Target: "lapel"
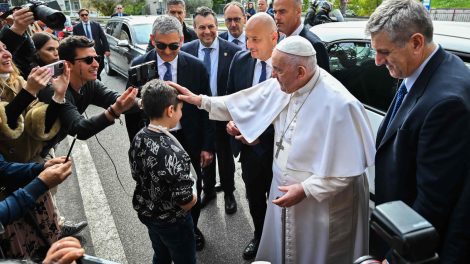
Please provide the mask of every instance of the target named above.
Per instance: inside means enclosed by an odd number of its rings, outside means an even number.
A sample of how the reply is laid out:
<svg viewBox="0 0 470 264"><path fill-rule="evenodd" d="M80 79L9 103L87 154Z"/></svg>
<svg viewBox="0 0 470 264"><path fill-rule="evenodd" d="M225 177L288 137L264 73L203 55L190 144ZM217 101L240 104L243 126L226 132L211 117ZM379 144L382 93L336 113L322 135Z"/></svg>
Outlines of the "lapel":
<svg viewBox="0 0 470 264"><path fill-rule="evenodd" d="M219 51L218 58L217 79L217 91L219 95L225 95L227 91L223 91L226 86L227 85L222 82L224 82L226 78L223 78L222 74L224 73L224 69L229 69L230 65L226 65L232 61L228 60L229 52L226 45L225 44L221 38L219 38Z"/></svg>
<svg viewBox="0 0 470 264"><path fill-rule="evenodd" d="M391 109L395 102L396 98L394 98L392 104L387 112L387 114L379 129L378 138L379 140L379 134L384 136L381 140L376 142L380 142L378 149L393 136L402 125L405 120L413 109L416 104L425 91L434 72L439 67L445 56L445 53L440 46L438 50L434 55L429 61L421 73L416 81L411 88L409 93L405 98L396 115L390 124L389 128L387 129L388 120L390 119Z"/></svg>
<svg viewBox="0 0 470 264"><path fill-rule="evenodd" d="M184 52L182 51L180 51L178 56L177 65L177 83L181 85L188 86L185 84L184 79L185 80L190 78L184 77L191 71L187 70L189 71L186 70L187 65L187 61L186 61Z"/></svg>
<svg viewBox="0 0 470 264"><path fill-rule="evenodd" d="M252 58L250 54L249 52L247 57L248 61L248 67L246 67L248 71L245 76L246 76L245 81L244 87L247 88L252 87L253 80L256 63L256 59Z"/></svg>
<svg viewBox="0 0 470 264"><path fill-rule="evenodd" d="M188 53L196 57L197 59L198 57L198 52L200 43L198 39L196 40L192 43L191 42L188 46L187 54Z"/></svg>

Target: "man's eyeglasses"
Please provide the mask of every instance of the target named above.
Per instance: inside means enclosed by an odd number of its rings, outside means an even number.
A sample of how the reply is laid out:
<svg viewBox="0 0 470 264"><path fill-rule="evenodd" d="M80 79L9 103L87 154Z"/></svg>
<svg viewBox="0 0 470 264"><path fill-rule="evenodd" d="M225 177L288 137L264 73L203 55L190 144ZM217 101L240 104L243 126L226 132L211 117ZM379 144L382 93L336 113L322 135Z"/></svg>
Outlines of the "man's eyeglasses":
<svg viewBox="0 0 470 264"><path fill-rule="evenodd" d="M80 17L87 17L89 15L87 14L80 14Z"/></svg>
<svg viewBox="0 0 470 264"><path fill-rule="evenodd" d="M242 20L241 19L240 17L237 17L233 18L226 18L225 21L227 23L236 22L234 23L238 23Z"/></svg>
<svg viewBox="0 0 470 264"><path fill-rule="evenodd" d="M156 42L156 45L157 49L161 50L165 50L167 47L174 51L178 49L180 47L179 43L176 42L174 43L167 44L159 42Z"/></svg>
<svg viewBox="0 0 470 264"><path fill-rule="evenodd" d="M95 59L98 63L99 62L100 56L89 56L82 58L78 58L74 59L74 61L81 60L85 62L86 64L91 65Z"/></svg>

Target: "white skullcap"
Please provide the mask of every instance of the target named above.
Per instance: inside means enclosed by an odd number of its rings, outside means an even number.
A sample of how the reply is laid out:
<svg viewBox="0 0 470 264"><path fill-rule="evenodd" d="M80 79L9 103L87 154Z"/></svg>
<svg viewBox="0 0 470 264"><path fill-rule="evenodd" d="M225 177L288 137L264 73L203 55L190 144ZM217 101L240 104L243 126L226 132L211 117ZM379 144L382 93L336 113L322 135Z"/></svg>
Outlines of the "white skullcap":
<svg viewBox="0 0 470 264"><path fill-rule="evenodd" d="M298 36L291 36L284 39L277 44L276 49L285 53L287 53L293 55L307 57L316 55L316 52L314 48L310 42L306 39L302 37Z"/></svg>

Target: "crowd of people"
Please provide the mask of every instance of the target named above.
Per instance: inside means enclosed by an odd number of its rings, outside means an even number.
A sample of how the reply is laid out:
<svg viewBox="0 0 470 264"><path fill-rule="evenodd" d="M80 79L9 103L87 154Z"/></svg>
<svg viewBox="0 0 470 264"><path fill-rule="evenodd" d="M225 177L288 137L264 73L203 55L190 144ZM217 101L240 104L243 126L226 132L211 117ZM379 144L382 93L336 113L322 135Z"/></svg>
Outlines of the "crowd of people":
<svg viewBox="0 0 470 264"><path fill-rule="evenodd" d="M386 244L369 231L369 184L375 184L375 204L402 200L435 226L440 238L437 250L442 263L464 263L470 256L469 165L466 161L470 155L470 72L460 59L444 50L433 41L433 26L428 11L414 0L388 0L383 2L370 17L366 29L376 53L376 65L386 65L391 77L403 80L376 136L372 131L363 105L337 80L329 73L329 60L325 45L301 20L302 0L258 1L258 13L251 2L246 7L236 1L227 3L223 10L227 32L218 34L217 14L211 9L202 5L192 14L193 28L185 24L186 8L185 0L167 0L167 14L158 16L154 22L146 54L133 59L131 66L154 61L157 77L141 87L134 87L128 83L122 95L112 91L100 78L104 56L110 56L109 46L100 24L89 20L89 9L79 9L80 23L73 28L74 35L61 40L47 32L28 33L28 26L35 22L33 13L27 8L17 10L0 32L0 220L6 231L0 235L2 257L48 263L69 263L85 254L78 240L68 236L79 233L87 224L64 222L57 208L54 194L58 185L72 173L72 160L55 156L54 149L68 134L84 141L115 123L123 113L130 142L129 159L132 177L136 182L132 203L140 221L147 229L154 253L152 263L196 263L196 253L205 247L204 231L198 227L200 211L216 197L216 191L224 191L225 214L236 214L235 183L235 157L239 157L254 232L246 247L240 250L243 258L280 263L349 263L370 252L391 263L397 263ZM104 109L100 114L90 117L82 116L90 104ZM368 183L365 171L375 164L376 183ZM63 72L57 76L48 65L63 61ZM115 16L127 16L122 5L117 5ZM216 161L221 185L216 185Z"/></svg>

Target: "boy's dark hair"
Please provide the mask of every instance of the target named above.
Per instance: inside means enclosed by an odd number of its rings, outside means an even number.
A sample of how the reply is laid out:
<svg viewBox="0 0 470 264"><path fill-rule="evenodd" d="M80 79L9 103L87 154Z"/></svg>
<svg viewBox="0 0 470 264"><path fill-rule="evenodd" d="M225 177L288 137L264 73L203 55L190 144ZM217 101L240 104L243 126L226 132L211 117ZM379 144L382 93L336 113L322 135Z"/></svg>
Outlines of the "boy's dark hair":
<svg viewBox="0 0 470 264"><path fill-rule="evenodd" d="M76 56L76 49L79 48L87 48L94 47L94 43L95 44L93 40L89 40L87 37L83 36L71 36L64 39L60 42L59 49L59 57L61 60L65 60L70 62L74 64Z"/></svg>
<svg viewBox="0 0 470 264"><path fill-rule="evenodd" d="M181 101L177 98L178 92L177 90L171 87L163 81L158 79L154 79L146 83L143 87L141 93L143 110L150 119L155 118L161 118L163 115L166 108L172 105L176 108Z"/></svg>

